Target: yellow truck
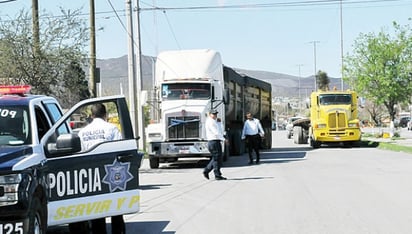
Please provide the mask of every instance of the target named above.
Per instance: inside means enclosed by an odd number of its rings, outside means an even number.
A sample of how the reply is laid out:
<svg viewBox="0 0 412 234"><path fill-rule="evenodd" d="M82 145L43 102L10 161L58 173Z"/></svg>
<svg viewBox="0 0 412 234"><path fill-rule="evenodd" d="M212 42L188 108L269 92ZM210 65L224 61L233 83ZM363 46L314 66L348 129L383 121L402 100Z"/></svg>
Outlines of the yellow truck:
<svg viewBox="0 0 412 234"><path fill-rule="evenodd" d="M321 144L336 143L342 143L345 145L351 145L360 141L361 135L360 126L358 116L358 98L356 92L348 90L346 91L329 90L327 91L318 91L312 92L310 99L310 119L304 119L294 124L294 135L295 143L301 144L309 141L309 144L314 148L319 148Z"/></svg>

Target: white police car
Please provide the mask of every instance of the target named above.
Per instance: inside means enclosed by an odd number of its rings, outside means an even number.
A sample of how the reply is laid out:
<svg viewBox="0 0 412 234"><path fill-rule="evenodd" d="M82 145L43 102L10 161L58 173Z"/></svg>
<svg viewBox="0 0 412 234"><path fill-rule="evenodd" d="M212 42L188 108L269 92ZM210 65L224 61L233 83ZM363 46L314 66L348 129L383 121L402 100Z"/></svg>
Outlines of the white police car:
<svg viewBox="0 0 412 234"><path fill-rule="evenodd" d="M138 186L139 182L138 172L142 155L138 153L136 140L134 136L126 101L123 96L117 96L97 98L82 101L64 114L56 99L46 96L25 94L29 91L30 86L0 86L0 233L14 234L37 233L46 233L47 227L98 218L138 212L140 198ZM101 143L85 152L81 152L80 138L72 131L71 121L84 122L83 126L87 125L90 104L104 103L111 117L118 126L122 135L122 140Z"/></svg>

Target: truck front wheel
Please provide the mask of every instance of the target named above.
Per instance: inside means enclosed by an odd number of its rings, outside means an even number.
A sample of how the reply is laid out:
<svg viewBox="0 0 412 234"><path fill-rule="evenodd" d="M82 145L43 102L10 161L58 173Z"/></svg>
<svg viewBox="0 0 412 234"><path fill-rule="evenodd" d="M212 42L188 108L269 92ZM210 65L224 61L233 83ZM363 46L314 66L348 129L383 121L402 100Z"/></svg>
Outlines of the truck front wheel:
<svg viewBox="0 0 412 234"><path fill-rule="evenodd" d="M40 198L36 197L34 197L30 208L29 217L29 234L46 234L47 225L45 208L42 205Z"/></svg>
<svg viewBox="0 0 412 234"><path fill-rule="evenodd" d="M159 158L151 157L149 158L150 168L155 169L159 168Z"/></svg>
<svg viewBox="0 0 412 234"><path fill-rule="evenodd" d="M319 148L320 148L321 144L320 142L315 140L312 138L310 140L310 144L314 149Z"/></svg>

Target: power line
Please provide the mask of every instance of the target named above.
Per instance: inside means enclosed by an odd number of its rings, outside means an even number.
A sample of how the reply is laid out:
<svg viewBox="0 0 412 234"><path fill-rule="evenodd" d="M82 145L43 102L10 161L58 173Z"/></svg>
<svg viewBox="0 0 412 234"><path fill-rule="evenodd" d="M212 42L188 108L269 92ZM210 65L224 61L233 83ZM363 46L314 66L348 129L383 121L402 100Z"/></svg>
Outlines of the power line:
<svg viewBox="0 0 412 234"><path fill-rule="evenodd" d="M264 8L268 8L291 7L317 6L336 5L341 4L341 2L341 0L313 0L309 1L301 1L285 2L254 4L227 5L217 6L198 6L176 7L158 7L156 6L138 9L141 11L150 11L181 10L195 10L226 9L243 9ZM392 2L390 3L397 2L401 2L404 0L368 0L364 1L358 0L347 0L342 2L342 4L348 5L351 4L362 4L379 3Z"/></svg>
<svg viewBox="0 0 412 234"><path fill-rule="evenodd" d="M160 7L145 3L144 4L150 7L139 8L140 11L153 11L188 10L206 10L215 9L219 10L230 9L248 9L271 8L294 7L315 6L332 5L336 5L340 4L341 0L313 0L311 1L305 1L283 2L274 3L258 4L229 5L217 6L199 6L177 7ZM392 3L397 2L401 3L404 2L410 4L412 3L410 1L400 0L342 0L342 4L347 5L354 5L378 3ZM108 11L103 11L95 12L96 16L99 15L109 15L100 17L106 19L114 16L110 14L115 13L115 17L119 18L120 15L125 17L125 10L116 10L112 5L112 10ZM39 18L54 18L65 17L62 15L58 15L54 16L44 16ZM10 2L16 1L18 0L0 0L0 4ZM80 13L79 16L83 16L88 17L90 13ZM11 20L1 20L0 22L13 21ZM370 5L366 7L374 7Z"/></svg>
<svg viewBox="0 0 412 234"><path fill-rule="evenodd" d="M108 3L112 9L112 12L114 12L116 16L116 17L125 31L127 32L128 31L125 25L122 20L121 20L117 11L114 7L111 1L112 0L107 0Z"/></svg>
<svg viewBox="0 0 412 234"><path fill-rule="evenodd" d="M6 3L15 1L17 0L1 0L0 3L1 4L2 3Z"/></svg>
<svg viewBox="0 0 412 234"><path fill-rule="evenodd" d="M177 38L173 30L172 25L171 25L167 15L166 12L167 11L163 11L164 14L169 27L176 43L179 49L181 49L180 45L177 40Z"/></svg>

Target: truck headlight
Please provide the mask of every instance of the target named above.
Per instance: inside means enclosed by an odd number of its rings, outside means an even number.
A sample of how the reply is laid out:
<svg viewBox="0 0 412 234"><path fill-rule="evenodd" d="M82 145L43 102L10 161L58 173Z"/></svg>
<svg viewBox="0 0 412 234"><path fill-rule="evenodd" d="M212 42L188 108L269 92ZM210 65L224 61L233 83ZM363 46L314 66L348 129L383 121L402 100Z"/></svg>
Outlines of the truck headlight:
<svg viewBox="0 0 412 234"><path fill-rule="evenodd" d="M320 128L318 129L322 128L326 128L326 124L317 124L316 123L315 128Z"/></svg>
<svg viewBox="0 0 412 234"><path fill-rule="evenodd" d="M19 185L22 179L22 175L20 174L12 174L10 175L0 175L0 206L12 205L17 203L18 201L18 191Z"/></svg>
<svg viewBox="0 0 412 234"><path fill-rule="evenodd" d="M149 133L148 136L149 139L147 140L152 141L157 141L162 139L162 136L160 132L152 132L154 133Z"/></svg>
<svg viewBox="0 0 412 234"><path fill-rule="evenodd" d="M161 137L161 133L149 133L149 137L152 138L156 138Z"/></svg>
<svg viewBox="0 0 412 234"><path fill-rule="evenodd" d="M348 123L348 127L351 128L359 128L359 123Z"/></svg>

